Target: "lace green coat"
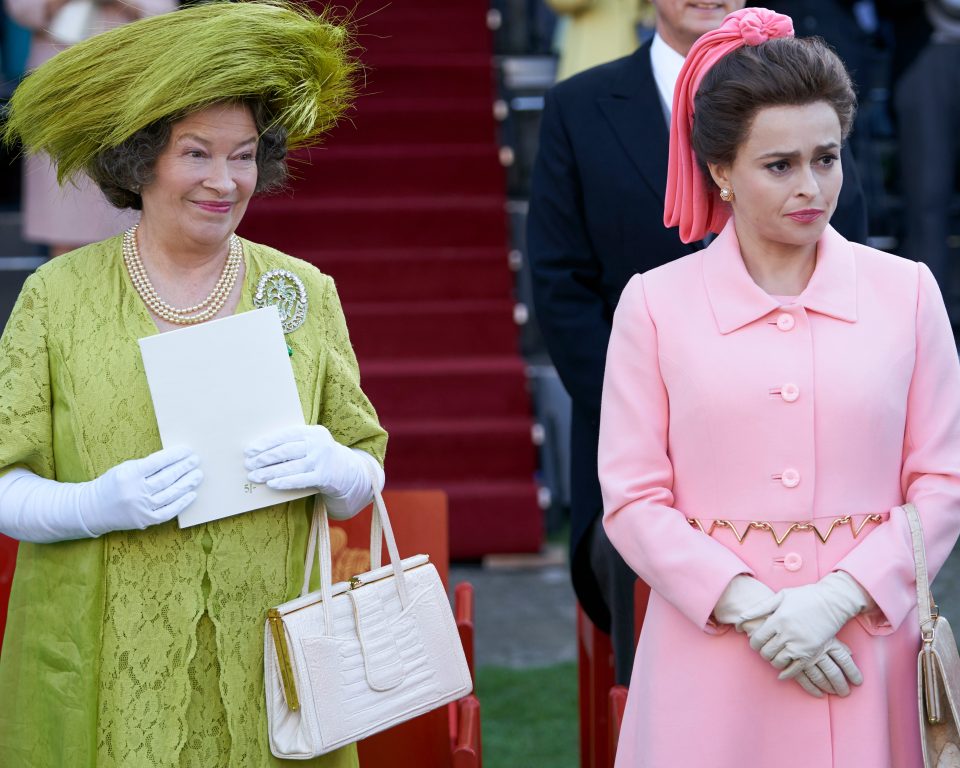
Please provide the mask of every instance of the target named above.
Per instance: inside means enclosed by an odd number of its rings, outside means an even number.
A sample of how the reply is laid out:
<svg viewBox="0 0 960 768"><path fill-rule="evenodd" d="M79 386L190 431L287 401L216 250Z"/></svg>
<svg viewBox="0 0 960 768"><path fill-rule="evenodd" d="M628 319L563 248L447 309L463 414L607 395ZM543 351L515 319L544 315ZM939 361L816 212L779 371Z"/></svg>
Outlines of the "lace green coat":
<svg viewBox="0 0 960 768"><path fill-rule="evenodd" d="M308 523L308 499L181 530L174 521L142 531L118 532L90 540L20 546L0 666L0 760L5 768L233 766L251 767L280 765L269 753L262 676L264 610L295 596L301 582ZM27 280L0 343L0 472L18 464L46 477L70 483L91 480L124 460L149 454L161 447L137 340L158 331L123 268L118 237L77 250L42 267ZM305 323L287 337L306 422L325 424L340 443L369 451L382 462L387 438L360 386L359 373L333 281L311 266L266 247L244 241L246 277L238 312L250 310L257 279L263 272L283 267L302 277L310 305ZM357 765L352 746L307 765L340 768Z"/></svg>

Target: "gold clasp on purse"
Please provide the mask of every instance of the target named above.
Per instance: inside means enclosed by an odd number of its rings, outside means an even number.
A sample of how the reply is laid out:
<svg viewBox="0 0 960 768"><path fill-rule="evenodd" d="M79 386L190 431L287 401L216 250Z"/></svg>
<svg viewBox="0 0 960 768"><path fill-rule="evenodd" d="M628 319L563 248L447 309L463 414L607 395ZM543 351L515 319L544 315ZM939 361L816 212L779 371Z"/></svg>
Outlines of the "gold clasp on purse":
<svg viewBox="0 0 960 768"><path fill-rule="evenodd" d="M362 586L362 582L358 576L354 575L348 581L348 589L352 590Z"/></svg>
<svg viewBox="0 0 960 768"><path fill-rule="evenodd" d="M298 711L300 706L294 678L292 662L287 642L282 616L276 609L269 609L268 618L271 628L284 695L288 708L292 711Z"/></svg>

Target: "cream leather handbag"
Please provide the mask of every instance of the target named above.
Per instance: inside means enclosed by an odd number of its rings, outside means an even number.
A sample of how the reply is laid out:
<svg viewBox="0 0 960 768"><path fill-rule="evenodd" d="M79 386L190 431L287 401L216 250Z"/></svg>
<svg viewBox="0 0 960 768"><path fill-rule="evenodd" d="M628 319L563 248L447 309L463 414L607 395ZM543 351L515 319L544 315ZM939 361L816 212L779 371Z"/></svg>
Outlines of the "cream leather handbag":
<svg viewBox="0 0 960 768"><path fill-rule="evenodd" d="M269 610L265 630L265 691L271 752L280 759L308 759L334 750L467 695L472 689L472 682L449 601L438 574L427 555L417 555L401 561L382 495L376 492L371 530L371 571L333 585L329 525L321 495L317 495L308 545L303 586L300 597ZM320 591L308 593L311 571L319 541ZM381 538L385 538L391 564L381 567Z"/></svg>
<svg viewBox="0 0 960 768"><path fill-rule="evenodd" d="M903 506L910 526L913 542L922 646L918 658L918 698L921 736L925 768L960 768L960 741L958 707L960 703L960 657L951 627L945 617L939 615L930 590L921 525L916 508L910 503Z"/></svg>

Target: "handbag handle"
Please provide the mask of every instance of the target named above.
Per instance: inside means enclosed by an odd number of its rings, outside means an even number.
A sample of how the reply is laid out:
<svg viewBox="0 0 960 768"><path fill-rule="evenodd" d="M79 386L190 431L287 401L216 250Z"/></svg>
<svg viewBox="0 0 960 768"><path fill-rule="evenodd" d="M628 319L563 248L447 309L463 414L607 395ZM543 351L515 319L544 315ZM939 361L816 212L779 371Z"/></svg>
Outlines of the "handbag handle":
<svg viewBox="0 0 960 768"><path fill-rule="evenodd" d="M316 494L306 556L301 597L308 594L314 559L319 545L320 585L322 607L327 635L333 635L333 625L329 607L332 597L332 560L328 514L321 494ZM385 503L371 472L367 473L370 479L374 505L371 523L371 570L381 567L381 541L385 538L397 589L402 607L406 608L409 603L408 592L397 546Z"/></svg>
<svg viewBox="0 0 960 768"><path fill-rule="evenodd" d="M929 637L938 616L938 611L934 602L929 581L921 522L916 507L911 503L906 503L902 508L906 515L910 527L913 543L913 552L915 564L917 597L919 609L919 620L921 635L925 640Z"/></svg>

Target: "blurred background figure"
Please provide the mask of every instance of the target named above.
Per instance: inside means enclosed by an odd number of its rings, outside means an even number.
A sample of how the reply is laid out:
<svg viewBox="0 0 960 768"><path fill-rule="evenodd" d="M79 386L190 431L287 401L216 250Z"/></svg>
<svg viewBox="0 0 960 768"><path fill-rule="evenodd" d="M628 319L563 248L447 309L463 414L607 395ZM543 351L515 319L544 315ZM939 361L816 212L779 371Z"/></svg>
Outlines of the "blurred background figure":
<svg viewBox="0 0 960 768"><path fill-rule="evenodd" d="M48 246L50 258L75 248L117 234L135 223L137 216L130 211L119 211L111 206L96 187L85 176L72 183L58 184L55 171L46 155L28 157L24 163L22 232L25 241ZM69 45L108 29L141 18L176 10L177 0L43 0L3 0L9 17L33 32L27 66L30 71Z"/></svg>
<svg viewBox="0 0 960 768"><path fill-rule="evenodd" d="M564 23L560 32L560 56L557 79L562 80L586 69L631 54L638 46L640 42L637 32L637 26L643 15L642 9L649 6L645 0L546 0L548 6L556 13L564 17Z"/></svg>
<svg viewBox="0 0 960 768"><path fill-rule="evenodd" d="M844 63L856 86L862 86L866 63L865 58L868 35L859 22L855 6L865 4L856 0L755 0L746 5L765 7L793 18L796 37L820 36L832 47Z"/></svg>
<svg viewBox="0 0 960 768"><path fill-rule="evenodd" d="M957 188L958 150L960 146L960 0L888 0L878 7L891 22L894 45L891 68L893 102L899 133L899 157L904 210L904 240L899 252L903 256L927 263L945 294L951 294L949 244L951 208Z"/></svg>

